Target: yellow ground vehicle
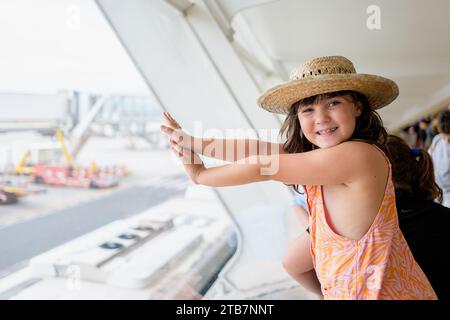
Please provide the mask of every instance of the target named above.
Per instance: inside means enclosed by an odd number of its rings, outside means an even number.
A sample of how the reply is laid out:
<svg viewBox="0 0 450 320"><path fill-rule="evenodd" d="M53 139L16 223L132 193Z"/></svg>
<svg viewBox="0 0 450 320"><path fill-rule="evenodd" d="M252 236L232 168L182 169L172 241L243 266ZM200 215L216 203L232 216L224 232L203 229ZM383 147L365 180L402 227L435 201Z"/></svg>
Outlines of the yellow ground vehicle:
<svg viewBox="0 0 450 320"><path fill-rule="evenodd" d="M31 151L30 153L30 149L27 149L24 153L22 157L17 166L14 167L14 173L18 175L32 175L34 171L34 166L27 163L27 161L29 158Z"/></svg>
<svg viewBox="0 0 450 320"><path fill-rule="evenodd" d="M34 164L47 163L52 160L58 162L58 163L62 162L61 156L64 156L65 160L70 164L72 164L72 158L66 147L64 143L64 137L61 129L57 127L56 136L59 143L59 150L55 148L49 149L44 148L37 150L37 159L33 160L37 163L31 163L30 161L31 149L26 149L22 157L19 162L14 168L14 174L19 175L32 175L35 173L35 169Z"/></svg>
<svg viewBox="0 0 450 320"><path fill-rule="evenodd" d="M0 204L12 204L17 202L19 198L27 196L31 194L37 194L42 193L47 191L42 188L28 186L28 183L15 183L11 181L0 181Z"/></svg>
<svg viewBox="0 0 450 320"><path fill-rule="evenodd" d="M46 145L42 145L37 148L27 149L24 153L18 164L14 168L14 174L19 175L27 175L35 178L38 176L42 178L42 171L57 171L64 166L76 170L86 171L87 178L98 178L98 175L102 173L119 178L128 175L128 171L126 167L122 167L114 166L110 168L104 168L98 167L96 163L92 161L88 168L83 168L75 164L73 160L75 158L66 146L62 131L59 127L56 131L56 137L59 144Z"/></svg>
<svg viewBox="0 0 450 320"><path fill-rule="evenodd" d="M0 188L0 205L5 204L11 204L17 202L17 196L13 193L3 190L3 188Z"/></svg>
<svg viewBox="0 0 450 320"><path fill-rule="evenodd" d="M59 143L52 142L52 144L42 145L36 148L34 147L26 150L14 170L15 175L27 175L35 177L37 175L36 170L37 165L41 170L43 166L55 166L59 167L66 166L76 170L82 170L86 169L89 177L94 177L100 174L105 174L119 178L130 174L125 166L113 166L110 168L99 168L93 161L88 168L82 168L76 165L76 158L78 154L91 135L89 131L89 127L103 106L107 98L106 96L98 99L94 104L82 121L77 124L71 131L69 136L70 150L66 147L65 138L63 132L60 128L56 128L56 138Z"/></svg>

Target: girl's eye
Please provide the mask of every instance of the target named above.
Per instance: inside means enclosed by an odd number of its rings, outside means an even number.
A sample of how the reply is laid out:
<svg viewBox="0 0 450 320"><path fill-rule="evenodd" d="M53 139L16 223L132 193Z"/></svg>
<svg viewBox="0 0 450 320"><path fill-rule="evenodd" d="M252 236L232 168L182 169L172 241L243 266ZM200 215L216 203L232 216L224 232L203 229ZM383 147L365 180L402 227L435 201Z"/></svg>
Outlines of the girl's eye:
<svg viewBox="0 0 450 320"><path fill-rule="evenodd" d="M336 105L340 104L340 101L336 100L334 100L328 103L330 104L327 104L331 107L335 106Z"/></svg>
<svg viewBox="0 0 450 320"><path fill-rule="evenodd" d="M312 111L312 109L310 108L306 108L302 110L302 113L306 113Z"/></svg>

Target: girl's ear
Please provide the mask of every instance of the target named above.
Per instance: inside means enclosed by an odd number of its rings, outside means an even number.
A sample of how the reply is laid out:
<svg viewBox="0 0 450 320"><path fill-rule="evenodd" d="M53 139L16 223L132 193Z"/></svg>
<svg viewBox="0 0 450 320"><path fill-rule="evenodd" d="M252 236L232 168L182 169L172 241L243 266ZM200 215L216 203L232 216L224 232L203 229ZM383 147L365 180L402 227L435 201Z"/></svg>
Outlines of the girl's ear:
<svg viewBox="0 0 450 320"><path fill-rule="evenodd" d="M362 106L361 102L357 101L355 105L355 113L356 117L360 116L361 115L363 106Z"/></svg>

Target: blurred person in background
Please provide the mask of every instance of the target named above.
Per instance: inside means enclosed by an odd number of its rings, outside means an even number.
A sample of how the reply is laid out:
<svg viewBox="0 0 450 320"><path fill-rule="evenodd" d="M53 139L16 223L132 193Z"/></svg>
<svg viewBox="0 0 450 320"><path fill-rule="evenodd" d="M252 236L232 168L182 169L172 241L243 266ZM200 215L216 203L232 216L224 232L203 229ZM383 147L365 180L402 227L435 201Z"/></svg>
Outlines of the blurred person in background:
<svg viewBox="0 0 450 320"><path fill-rule="evenodd" d="M428 125L425 119L421 118L419 119L418 128L418 143L417 147L424 148L425 148L425 144L427 139L427 129Z"/></svg>
<svg viewBox="0 0 450 320"><path fill-rule="evenodd" d="M392 166L392 177L395 188L397 212L398 212L400 228L412 252L415 259L426 275L440 300L450 300L450 263L446 253L450 245L450 237L448 237L448 228L450 224L450 209L445 207L433 200L442 200L442 192L435 181L433 163L431 157L424 149L416 148L411 149L403 139L393 135L389 135L386 146Z"/></svg>
<svg viewBox="0 0 450 320"><path fill-rule="evenodd" d="M435 177L437 183L443 192L443 205L450 207L450 110L445 110L439 114L438 125L439 133L433 139L430 147L429 152L433 160Z"/></svg>
<svg viewBox="0 0 450 320"><path fill-rule="evenodd" d="M418 146L417 145L418 139L417 129L416 131L417 126L415 125L413 125L409 127L407 131L406 140L409 146L414 147Z"/></svg>

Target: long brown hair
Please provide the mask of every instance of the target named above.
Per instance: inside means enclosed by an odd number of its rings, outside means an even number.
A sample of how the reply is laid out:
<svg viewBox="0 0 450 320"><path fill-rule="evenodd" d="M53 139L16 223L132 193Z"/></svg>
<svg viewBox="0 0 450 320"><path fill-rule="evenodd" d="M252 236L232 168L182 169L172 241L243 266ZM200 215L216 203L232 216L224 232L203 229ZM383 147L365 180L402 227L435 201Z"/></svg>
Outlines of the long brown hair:
<svg viewBox="0 0 450 320"><path fill-rule="evenodd" d="M319 103L324 100L339 96L350 95L354 103L360 105L361 113L356 119L355 129L350 140L358 140L377 145L381 149L386 152L385 145L387 137L387 133L384 127L381 119L377 112L371 108L368 100L365 95L354 91L346 90L322 94L306 98L293 104L280 130L280 136L285 136L286 141L283 145L284 150L288 153L297 153L310 151L318 148L307 140L302 131L298 117L298 111L300 107ZM298 185L293 185L294 190L298 193Z"/></svg>
<svg viewBox="0 0 450 320"><path fill-rule="evenodd" d="M426 150L420 148L410 149L409 145L401 138L394 135L389 135L387 140L386 147L392 166L392 177L394 184L400 188L405 188L412 192L413 197L422 199L431 200L437 199L441 204L442 200L442 191L435 181L434 170L432 159Z"/></svg>
<svg viewBox="0 0 450 320"><path fill-rule="evenodd" d="M446 134L450 134L450 110L445 110L440 113L438 118L439 120L439 131L442 133Z"/></svg>

